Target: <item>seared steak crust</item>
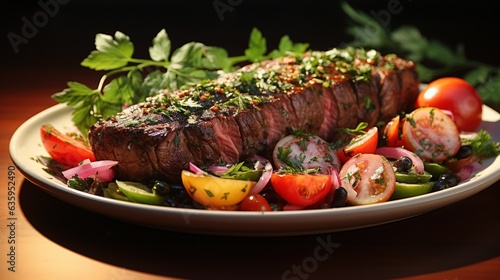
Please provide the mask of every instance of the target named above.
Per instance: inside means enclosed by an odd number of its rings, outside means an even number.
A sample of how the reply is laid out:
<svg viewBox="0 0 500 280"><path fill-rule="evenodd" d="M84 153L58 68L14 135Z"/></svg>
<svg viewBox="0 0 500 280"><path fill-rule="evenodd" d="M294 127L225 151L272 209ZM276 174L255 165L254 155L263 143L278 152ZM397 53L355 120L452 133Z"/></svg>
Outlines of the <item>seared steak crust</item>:
<svg viewBox="0 0 500 280"><path fill-rule="evenodd" d="M179 182L181 171L188 168L189 162L200 166L222 162L235 163L259 155L268 157L279 139L295 129L313 133L328 141L334 141L336 128L352 128L362 121L372 126L379 121L386 121L402 111L409 111L418 93L419 82L415 63L393 56L383 56L376 52L350 49L342 51L335 49L326 52L312 52L300 57L286 57L249 65L231 74L225 74L215 80L172 92L165 92L150 98L145 102L131 106L116 116L100 121L92 126L88 137L97 159L107 159L119 161L116 167L117 179L137 181L157 179Z"/></svg>

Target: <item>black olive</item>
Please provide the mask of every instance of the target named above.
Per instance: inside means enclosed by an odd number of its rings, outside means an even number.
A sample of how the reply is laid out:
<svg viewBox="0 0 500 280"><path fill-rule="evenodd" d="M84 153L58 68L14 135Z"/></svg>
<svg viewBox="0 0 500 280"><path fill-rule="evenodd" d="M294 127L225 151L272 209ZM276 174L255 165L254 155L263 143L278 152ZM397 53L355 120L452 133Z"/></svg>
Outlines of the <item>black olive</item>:
<svg viewBox="0 0 500 280"><path fill-rule="evenodd" d="M283 211L283 204L281 203L270 203L271 210L274 211Z"/></svg>
<svg viewBox="0 0 500 280"><path fill-rule="evenodd" d="M167 183L166 182L157 180L157 181L154 182L152 189L154 189L158 195L163 196L167 195L170 191L170 185Z"/></svg>
<svg viewBox="0 0 500 280"><path fill-rule="evenodd" d="M281 199L272 188L265 188L261 193L264 198L271 204L275 204L282 203L282 201Z"/></svg>
<svg viewBox="0 0 500 280"><path fill-rule="evenodd" d="M396 167L396 171L398 172L405 173L409 172L409 171L413 165L413 164L412 160L408 157L406 156L402 156L394 162L394 167Z"/></svg>
<svg viewBox="0 0 500 280"><path fill-rule="evenodd" d="M438 180L445 180L449 182L450 186L450 187L458 185L460 183L461 179L457 174L453 173L448 173L446 174L442 174L439 178Z"/></svg>
<svg viewBox="0 0 500 280"><path fill-rule="evenodd" d="M344 187L340 187L335 190L333 199L330 205L333 208L338 207L342 207L346 205L347 196L347 192Z"/></svg>
<svg viewBox="0 0 500 280"><path fill-rule="evenodd" d="M191 198L183 186L174 184L170 186L170 190L166 198L167 205L174 206L172 207L188 208L192 207L193 200Z"/></svg>
<svg viewBox="0 0 500 280"><path fill-rule="evenodd" d="M472 147L469 145L463 145L465 146L461 146L457 153L455 154L455 158L458 159L462 159L470 157L472 154Z"/></svg>
<svg viewBox="0 0 500 280"><path fill-rule="evenodd" d="M451 187L449 182L448 181L443 179L438 179L434 184L431 190L431 192L434 192L443 190L448 188Z"/></svg>

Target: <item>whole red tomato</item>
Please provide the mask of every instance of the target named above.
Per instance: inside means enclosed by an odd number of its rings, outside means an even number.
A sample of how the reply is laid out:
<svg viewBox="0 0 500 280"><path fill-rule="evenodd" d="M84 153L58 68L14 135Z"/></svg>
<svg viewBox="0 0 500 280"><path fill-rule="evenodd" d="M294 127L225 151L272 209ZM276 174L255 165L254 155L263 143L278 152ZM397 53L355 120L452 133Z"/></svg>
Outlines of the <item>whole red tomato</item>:
<svg viewBox="0 0 500 280"><path fill-rule="evenodd" d="M465 80L455 77L443 77L435 80L431 82L422 90L417 98L415 105L416 108L423 107L435 107L446 110L451 111L454 117L454 121L459 131L473 131L477 129L481 123L482 113L482 107L483 103L481 98L475 88Z"/></svg>

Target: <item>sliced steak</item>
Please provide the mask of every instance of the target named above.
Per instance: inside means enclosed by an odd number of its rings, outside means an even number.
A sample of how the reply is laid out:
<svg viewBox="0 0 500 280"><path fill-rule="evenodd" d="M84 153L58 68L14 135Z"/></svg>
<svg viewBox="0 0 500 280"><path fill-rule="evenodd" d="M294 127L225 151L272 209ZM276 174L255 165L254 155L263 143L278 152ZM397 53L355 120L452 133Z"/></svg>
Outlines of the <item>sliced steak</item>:
<svg viewBox="0 0 500 280"><path fill-rule="evenodd" d="M368 123L368 126L374 126L379 119L380 111L380 102L377 88L376 79L372 79L369 81L362 81L352 82L352 86L356 95L357 105L357 109L356 107L358 121L360 121Z"/></svg>
<svg viewBox="0 0 500 280"><path fill-rule="evenodd" d="M418 93L418 76L413 62L391 56L383 56L378 53L336 49L326 52L312 52L296 57L286 57L246 66L233 73L225 74L215 80L151 97L147 101L131 106L115 116L98 122L90 128L89 140L97 159L117 160L117 179L139 181L158 179L179 182L181 171L187 169L190 162L200 166L224 162L233 163L248 159L255 155L269 156L275 145L282 137L296 130L317 134L327 141L333 141L337 128L353 128L362 121L374 126L378 121L386 121L394 115L411 107Z"/></svg>

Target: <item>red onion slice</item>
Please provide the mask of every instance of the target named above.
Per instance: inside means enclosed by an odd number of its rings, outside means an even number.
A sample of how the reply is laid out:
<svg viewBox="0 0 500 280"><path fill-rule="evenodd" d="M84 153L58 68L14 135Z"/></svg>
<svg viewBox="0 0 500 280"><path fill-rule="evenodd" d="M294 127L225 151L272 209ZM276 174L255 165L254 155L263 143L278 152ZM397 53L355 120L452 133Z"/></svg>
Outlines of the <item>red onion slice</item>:
<svg viewBox="0 0 500 280"><path fill-rule="evenodd" d="M273 173L273 169L271 163L269 162L267 162L264 167L264 169L261 176L260 176L259 180L249 193L251 194L256 194L261 192L267 185Z"/></svg>
<svg viewBox="0 0 500 280"><path fill-rule="evenodd" d="M330 190L325 197L325 202L330 205L333 200L335 192L335 190L341 186L341 182L339 174L335 168L331 167L330 166L329 171L331 174L331 184Z"/></svg>
<svg viewBox="0 0 500 280"><path fill-rule="evenodd" d="M476 162L472 163L472 164L462 167L457 174L461 179L461 181L463 181L469 179L474 171L479 169L482 167L480 163Z"/></svg>
<svg viewBox="0 0 500 280"><path fill-rule="evenodd" d="M449 110L441 109L441 111L442 111L447 115L454 121L454 116L453 112Z"/></svg>
<svg viewBox="0 0 500 280"><path fill-rule="evenodd" d="M200 168L194 164L190 162L189 165L189 170L197 175L202 175L206 173Z"/></svg>
<svg viewBox="0 0 500 280"><path fill-rule="evenodd" d="M375 153L384 156L388 158L397 159L401 157L401 156L405 156L409 157L412 161L414 166L415 172L419 174L423 174L424 172L424 165L422 159L412 152L403 148L397 147L381 147L376 149Z"/></svg>
<svg viewBox="0 0 500 280"><path fill-rule="evenodd" d="M112 169L108 169L106 170L98 171L95 178L97 181L104 182L109 182L113 180L115 176L115 171Z"/></svg>
<svg viewBox="0 0 500 280"><path fill-rule="evenodd" d="M119 162L108 160L102 160L100 161L96 161L92 162L88 161L83 161L81 165L71 168L62 172L63 176L68 179L69 179L75 175L83 179L95 175L97 180L104 182L113 180L114 175L114 171L110 168L114 166Z"/></svg>
<svg viewBox="0 0 500 280"><path fill-rule="evenodd" d="M208 168L207 170L220 177L221 176L228 170L228 167L226 166L221 166L213 165L209 167Z"/></svg>

